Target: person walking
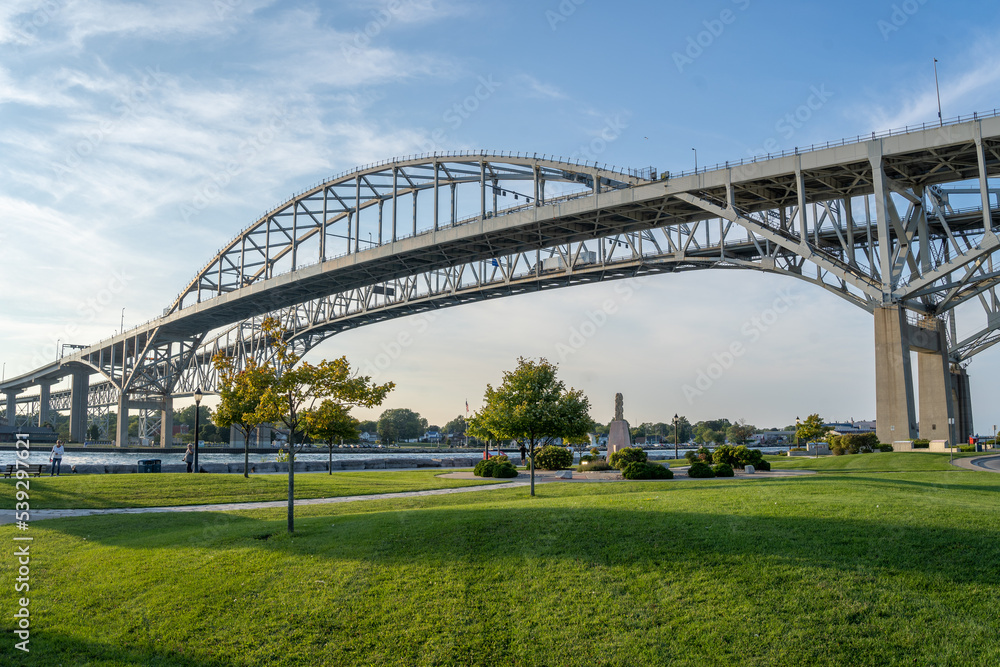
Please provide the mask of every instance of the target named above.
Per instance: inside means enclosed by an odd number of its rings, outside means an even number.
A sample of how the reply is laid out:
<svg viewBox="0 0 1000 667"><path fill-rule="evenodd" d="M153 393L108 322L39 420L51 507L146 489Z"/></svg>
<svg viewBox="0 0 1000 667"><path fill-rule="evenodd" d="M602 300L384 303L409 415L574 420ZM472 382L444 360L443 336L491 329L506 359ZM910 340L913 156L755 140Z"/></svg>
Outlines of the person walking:
<svg viewBox="0 0 1000 667"><path fill-rule="evenodd" d="M519 448L520 457L522 465L526 465L527 449L524 443L522 442Z"/></svg>
<svg viewBox="0 0 1000 667"><path fill-rule="evenodd" d="M187 467L186 473L192 473L192 468L194 459L194 455L192 447L192 444L188 444L182 460L186 463Z"/></svg>
<svg viewBox="0 0 1000 667"><path fill-rule="evenodd" d="M59 476L61 469L61 461L65 451L62 439L57 439L56 443L52 449L50 455L50 463L52 464L50 472L50 476L54 475Z"/></svg>

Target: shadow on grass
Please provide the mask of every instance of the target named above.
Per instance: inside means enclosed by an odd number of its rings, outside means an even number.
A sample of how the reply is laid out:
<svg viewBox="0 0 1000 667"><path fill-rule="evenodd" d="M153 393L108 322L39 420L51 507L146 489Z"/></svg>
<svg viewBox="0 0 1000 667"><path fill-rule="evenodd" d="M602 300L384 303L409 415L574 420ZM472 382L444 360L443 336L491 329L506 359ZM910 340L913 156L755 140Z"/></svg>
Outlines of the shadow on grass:
<svg viewBox="0 0 1000 667"><path fill-rule="evenodd" d="M12 632L4 632L4 645L0 647L0 664L47 667L55 665L83 665L100 664L123 665L141 665L148 667L232 667L243 664L235 660L223 658L196 658L158 647L154 641L137 639L134 646L121 646L92 639L86 640L76 637L44 630L32 630L28 646L31 652L26 653L12 646L21 639L14 639ZM143 642L149 645L142 647Z"/></svg>
<svg viewBox="0 0 1000 667"><path fill-rule="evenodd" d="M537 559L570 559L591 567L636 567L638 572L668 563L742 564L747 561L852 571L860 567L892 573L917 573L959 583L995 584L994 572L1000 565L1000 531L982 527L926 526L916 513L903 518L887 514L876 519L750 514L729 514L673 510L662 504L638 508L549 506L533 507L508 503L497 509L459 505L371 512L371 506L341 507L324 516L297 517L295 536L286 534L284 519L266 520L250 516L213 513L158 515L153 525L149 516L111 516L59 521L45 524L60 532L122 549L264 549L278 556L361 560L402 567L461 561L473 566L506 563L514 556Z"/></svg>
<svg viewBox="0 0 1000 667"><path fill-rule="evenodd" d="M953 471L918 471L904 473L912 479L900 479L895 476L889 477L866 476L866 473L870 475L887 474L874 471L865 471L849 472L845 471L841 474L850 474L849 480L853 483L862 482L876 486L891 488L909 487L942 491L971 491L991 493L995 494L1000 492L1000 477L997 478L997 484L987 485L963 483L952 483L937 481L913 481L912 476L926 473L929 476L934 475L940 477L942 473L949 473ZM842 473L838 470L836 474L820 474L808 477L806 483L820 483L827 482L844 483L844 479L838 475ZM957 470L956 473L969 473L974 471ZM974 478L963 475L962 479L970 480Z"/></svg>

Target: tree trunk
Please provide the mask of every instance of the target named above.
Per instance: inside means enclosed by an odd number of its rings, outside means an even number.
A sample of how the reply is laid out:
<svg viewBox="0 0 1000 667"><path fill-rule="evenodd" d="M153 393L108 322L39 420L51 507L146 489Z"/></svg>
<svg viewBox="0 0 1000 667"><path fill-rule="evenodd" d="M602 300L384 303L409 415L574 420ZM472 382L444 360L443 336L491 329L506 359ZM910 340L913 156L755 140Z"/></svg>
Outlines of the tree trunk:
<svg viewBox="0 0 1000 667"><path fill-rule="evenodd" d="M535 447L533 441L530 446L529 452L530 468L530 496L535 496L535 470L534 457L535 453L534 451Z"/></svg>
<svg viewBox="0 0 1000 667"><path fill-rule="evenodd" d="M244 473L244 477L248 479L249 475L249 437L250 431L248 430L244 435L244 448L245 458Z"/></svg>
<svg viewBox="0 0 1000 667"><path fill-rule="evenodd" d="M290 429L289 435L288 462L288 514L287 521L289 534L294 532L294 466L295 462L294 439L294 431Z"/></svg>

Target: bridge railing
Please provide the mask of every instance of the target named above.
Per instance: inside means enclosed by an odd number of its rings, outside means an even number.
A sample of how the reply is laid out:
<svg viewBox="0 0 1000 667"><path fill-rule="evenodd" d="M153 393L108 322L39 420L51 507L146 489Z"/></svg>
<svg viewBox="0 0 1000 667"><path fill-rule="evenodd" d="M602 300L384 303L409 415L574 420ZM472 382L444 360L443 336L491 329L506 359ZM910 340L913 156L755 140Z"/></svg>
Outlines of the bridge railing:
<svg viewBox="0 0 1000 667"><path fill-rule="evenodd" d="M906 126L882 131L874 131L867 135L858 135L852 137L804 146L772 153L761 154L750 157L721 162L715 164L675 173L667 172L672 177L680 177L754 163L761 160L778 158L801 153L854 144L913 132L958 124L981 119L1000 116L1000 108L984 112L975 112L970 115L961 115L936 123L932 122Z"/></svg>

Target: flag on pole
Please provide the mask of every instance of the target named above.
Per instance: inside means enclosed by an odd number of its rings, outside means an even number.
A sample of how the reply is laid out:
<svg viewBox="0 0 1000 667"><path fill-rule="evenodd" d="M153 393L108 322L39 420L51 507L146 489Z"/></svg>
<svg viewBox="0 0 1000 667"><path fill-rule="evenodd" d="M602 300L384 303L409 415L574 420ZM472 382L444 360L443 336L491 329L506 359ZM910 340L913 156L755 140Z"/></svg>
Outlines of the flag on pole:
<svg viewBox="0 0 1000 667"><path fill-rule="evenodd" d="M469 405L467 400L466 399L465 404L467 415L469 412Z"/></svg>

